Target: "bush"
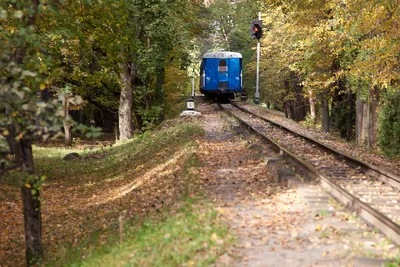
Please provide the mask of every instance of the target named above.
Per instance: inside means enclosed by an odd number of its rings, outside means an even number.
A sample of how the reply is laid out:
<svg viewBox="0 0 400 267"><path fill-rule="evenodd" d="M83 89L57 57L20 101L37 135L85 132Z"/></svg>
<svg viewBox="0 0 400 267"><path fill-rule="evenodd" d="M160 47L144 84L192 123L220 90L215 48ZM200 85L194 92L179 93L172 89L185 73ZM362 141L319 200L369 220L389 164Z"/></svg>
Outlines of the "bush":
<svg viewBox="0 0 400 267"><path fill-rule="evenodd" d="M385 155L392 158L395 157L400 157L400 91L393 88L389 88L383 96L383 101L379 118L379 145Z"/></svg>

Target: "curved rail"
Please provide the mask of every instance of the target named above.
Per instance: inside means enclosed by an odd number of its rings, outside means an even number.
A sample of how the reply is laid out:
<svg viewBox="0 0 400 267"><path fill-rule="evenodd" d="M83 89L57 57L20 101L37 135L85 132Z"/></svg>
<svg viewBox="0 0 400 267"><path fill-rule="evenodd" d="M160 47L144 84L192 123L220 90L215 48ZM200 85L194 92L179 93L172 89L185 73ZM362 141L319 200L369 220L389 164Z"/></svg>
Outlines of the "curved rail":
<svg viewBox="0 0 400 267"><path fill-rule="evenodd" d="M326 189L329 193L337 199L343 204L349 208L355 210L359 216L385 234L396 243L400 245L400 226L394 222L389 218L369 205L350 193L339 185L332 179L327 177L318 170L297 156L265 134L261 132L238 116L220 105L220 107L238 120L242 124L246 126L250 130L273 145L276 151L278 151L285 156L297 166L307 171L307 173L319 179L322 187ZM233 106L262 120L284 129L292 133L318 145L323 149L327 149L343 157L346 155L329 147L311 138L304 136L285 127L251 112L233 103ZM363 169L373 165L365 163L347 155L346 160L350 159L353 164L358 164L364 167ZM381 169L375 166L374 171L375 172L377 168L382 174L390 172L379 170Z"/></svg>

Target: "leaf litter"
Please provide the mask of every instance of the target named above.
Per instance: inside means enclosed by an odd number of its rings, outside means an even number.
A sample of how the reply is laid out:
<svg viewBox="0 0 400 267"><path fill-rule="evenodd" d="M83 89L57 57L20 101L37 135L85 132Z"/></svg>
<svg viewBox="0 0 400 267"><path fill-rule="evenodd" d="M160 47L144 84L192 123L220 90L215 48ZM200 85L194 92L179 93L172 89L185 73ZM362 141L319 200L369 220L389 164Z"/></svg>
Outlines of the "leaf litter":
<svg viewBox="0 0 400 267"><path fill-rule="evenodd" d="M198 178L198 182L215 204L220 215L232 229L237 240L236 246L231 249L228 256L232 258L236 266L308 266L321 265L325 266L358 265L378 259L379 264L399 256L399 248L357 218L353 220L343 220L344 216L352 217L342 208L332 200L316 185L301 185L297 188L288 188L276 183L274 178L269 174L269 167L264 157L274 155L270 149L258 139L241 130L237 122L216 111L217 109L207 105L201 105L197 107L204 116L204 126L206 130L206 139L200 142L197 154L202 165ZM226 266L226 253L220 258L219 265ZM314 201L315 196L320 197Z"/></svg>
<svg viewBox="0 0 400 267"><path fill-rule="evenodd" d="M201 128L192 126L176 130L179 138L171 143L170 147L153 157L153 151L140 151L141 143L133 143L131 148L129 144L124 146L131 152L138 150L141 157L126 156L127 152L123 153L123 147L111 148L116 150L106 157L66 163L62 161L62 156L54 159L46 155L54 150L50 148L34 150L42 156L37 161L49 178L42 191L42 200L43 242L45 249L45 262L58 262L70 248L77 247L83 241L88 240L88 245L82 248L83 252L89 251L97 244L105 244L110 233L119 233L118 225L119 217L123 220L130 218L144 218L149 214L162 212L162 208L172 206L188 192L189 181L186 174L185 165L192 156L195 145L193 138ZM2 184L1 191L8 192L5 198L0 198L0 266L25 266L25 242L22 207L18 188ZM164 136L151 136L150 140L159 148L157 142L165 144L164 138L172 138L173 134L167 132ZM118 164L119 168L115 169L107 166L109 160L114 164ZM64 174L65 164L71 167ZM96 236L95 240L91 241L89 236Z"/></svg>

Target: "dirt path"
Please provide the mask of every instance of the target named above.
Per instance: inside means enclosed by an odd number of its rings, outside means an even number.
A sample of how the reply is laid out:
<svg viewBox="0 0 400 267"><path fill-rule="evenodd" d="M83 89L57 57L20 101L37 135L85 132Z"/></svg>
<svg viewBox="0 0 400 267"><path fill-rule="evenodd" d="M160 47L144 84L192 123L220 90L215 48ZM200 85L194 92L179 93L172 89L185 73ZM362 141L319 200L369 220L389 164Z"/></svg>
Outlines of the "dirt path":
<svg viewBox="0 0 400 267"><path fill-rule="evenodd" d="M199 179L205 191L213 200L221 215L233 231L237 240L237 244L228 255L222 255L219 260L220 266L294 266L381 266L383 259L399 256L399 249L351 214L345 212L317 186L300 184L291 189L277 184L268 172L269 168L266 158L276 157L268 146L251 136L232 119L211 106L204 103L196 107L202 114L207 137L200 143L199 154L202 164Z"/></svg>

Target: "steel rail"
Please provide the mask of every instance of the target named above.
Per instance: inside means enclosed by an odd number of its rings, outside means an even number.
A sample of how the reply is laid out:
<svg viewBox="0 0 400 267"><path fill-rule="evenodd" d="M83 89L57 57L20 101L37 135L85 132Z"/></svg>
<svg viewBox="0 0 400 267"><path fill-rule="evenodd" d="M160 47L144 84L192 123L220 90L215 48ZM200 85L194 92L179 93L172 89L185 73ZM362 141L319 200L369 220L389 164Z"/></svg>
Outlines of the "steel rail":
<svg viewBox="0 0 400 267"><path fill-rule="evenodd" d="M304 170L315 178L318 178L322 187L349 209L356 211L357 215L362 218L367 222L378 229L396 243L400 245L400 226L386 216L359 199L338 185L331 179L327 177L315 168L304 161L263 133L259 131L251 125L230 111L226 109L220 104L219 107L237 119L240 123L244 125L250 130L273 145L275 151L279 152L297 166ZM243 109L240 110L254 115L253 113ZM261 116L255 115L260 119L264 120ZM273 123L275 125L281 127L279 124ZM286 127L282 127L282 128L286 129Z"/></svg>
<svg viewBox="0 0 400 267"><path fill-rule="evenodd" d="M360 166L362 171L367 174L373 177L386 183L391 186L400 190L400 176L397 175L384 169L372 164L364 162L352 156L348 155L318 141L310 137L297 132L289 128L278 123L256 114L244 108L237 104L232 102L231 104L244 112L249 113L265 121L283 129L291 133L307 140L319 146L319 147L336 155L337 158L344 159L351 165L356 166Z"/></svg>

